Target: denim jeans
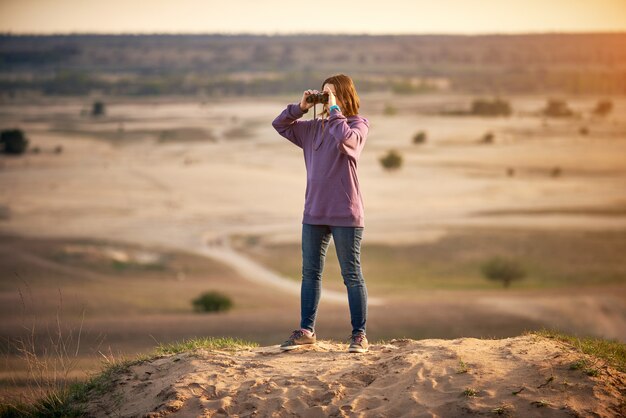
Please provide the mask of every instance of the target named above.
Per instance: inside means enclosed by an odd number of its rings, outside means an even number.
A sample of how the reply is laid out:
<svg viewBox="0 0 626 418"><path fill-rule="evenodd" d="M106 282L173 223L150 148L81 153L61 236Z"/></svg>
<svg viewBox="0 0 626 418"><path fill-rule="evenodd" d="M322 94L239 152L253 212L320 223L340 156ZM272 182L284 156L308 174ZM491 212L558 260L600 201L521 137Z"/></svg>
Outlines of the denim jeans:
<svg viewBox="0 0 626 418"><path fill-rule="evenodd" d="M302 224L302 273L301 296L301 328L314 331L316 316L321 293L321 282L326 253L332 234L344 283L346 285L352 326L352 334L366 331L367 307L367 290L361 269L360 258L360 246L364 227L350 227L322 225Z"/></svg>

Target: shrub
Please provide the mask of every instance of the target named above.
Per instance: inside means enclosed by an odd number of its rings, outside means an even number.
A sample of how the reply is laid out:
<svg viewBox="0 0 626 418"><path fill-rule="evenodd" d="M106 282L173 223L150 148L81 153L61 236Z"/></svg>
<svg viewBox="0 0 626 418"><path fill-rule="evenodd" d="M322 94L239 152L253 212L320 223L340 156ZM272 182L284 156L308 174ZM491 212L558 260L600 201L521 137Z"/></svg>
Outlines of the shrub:
<svg viewBox="0 0 626 418"><path fill-rule="evenodd" d="M471 110L471 114L475 115L486 116L507 116L511 115L512 111L511 106L509 102L498 98L492 100L482 99L475 99L472 103Z"/></svg>
<svg viewBox="0 0 626 418"><path fill-rule="evenodd" d="M383 110L383 114L386 116L392 116L397 114L397 109L393 106L389 104L385 104L385 106Z"/></svg>
<svg viewBox="0 0 626 418"><path fill-rule="evenodd" d="M563 100L553 99L549 99L545 107L542 111L543 115L550 117L569 117L574 115L573 111L569 107L567 103Z"/></svg>
<svg viewBox="0 0 626 418"><path fill-rule="evenodd" d="M394 94L404 95L420 93L427 92L435 89L427 83L421 82L416 83L411 80L399 80L391 83L391 89Z"/></svg>
<svg viewBox="0 0 626 418"><path fill-rule="evenodd" d="M226 311L230 309L233 304L231 300L228 296L222 294L216 291L210 291L204 293L197 298L192 301L192 304L195 310L201 312L213 312Z"/></svg>
<svg viewBox="0 0 626 418"><path fill-rule="evenodd" d="M491 132L486 132L481 139L481 142L489 144L494 142L495 138L495 135Z"/></svg>
<svg viewBox="0 0 626 418"><path fill-rule="evenodd" d="M427 135L425 131L420 131L414 135L413 138L413 143L416 144L421 144L425 142L427 138Z"/></svg>
<svg viewBox="0 0 626 418"><path fill-rule="evenodd" d="M613 105L612 101L608 100L602 100L597 103L597 104L593 111L594 114L598 116L607 116L613 109Z"/></svg>
<svg viewBox="0 0 626 418"><path fill-rule="evenodd" d="M394 170L399 168L402 164L402 156L394 150L390 150L387 154L379 159L379 160L383 167L387 170Z"/></svg>
<svg viewBox="0 0 626 418"><path fill-rule="evenodd" d="M3 147L3 152L9 154L20 154L24 153L27 148L28 144L28 139L26 139L22 130L18 129L11 129L9 130L3 130L0 135L0 143Z"/></svg>
<svg viewBox="0 0 626 418"><path fill-rule="evenodd" d="M91 111L92 116L101 116L105 114L105 104L101 101L97 101L93 103L92 108L92 113Z"/></svg>
<svg viewBox="0 0 626 418"><path fill-rule="evenodd" d="M508 288L512 281L521 280L526 276L526 272L521 264L512 259L499 256L496 256L484 263L481 267L482 273L488 280L501 281L504 287Z"/></svg>

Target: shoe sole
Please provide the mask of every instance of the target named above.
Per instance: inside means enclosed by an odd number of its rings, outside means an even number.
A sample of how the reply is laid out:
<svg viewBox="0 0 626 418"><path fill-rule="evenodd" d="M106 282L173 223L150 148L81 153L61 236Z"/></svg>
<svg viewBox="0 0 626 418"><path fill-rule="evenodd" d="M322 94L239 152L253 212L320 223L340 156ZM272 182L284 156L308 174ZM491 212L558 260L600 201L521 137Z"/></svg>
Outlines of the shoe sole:
<svg viewBox="0 0 626 418"><path fill-rule="evenodd" d="M283 351L287 351L299 348L304 346L315 345L315 343L308 343L306 344L301 344L289 346L282 346L278 348Z"/></svg>
<svg viewBox="0 0 626 418"><path fill-rule="evenodd" d="M280 350L285 351L289 351L301 347L301 345L296 345L298 346L292 346L280 347Z"/></svg>

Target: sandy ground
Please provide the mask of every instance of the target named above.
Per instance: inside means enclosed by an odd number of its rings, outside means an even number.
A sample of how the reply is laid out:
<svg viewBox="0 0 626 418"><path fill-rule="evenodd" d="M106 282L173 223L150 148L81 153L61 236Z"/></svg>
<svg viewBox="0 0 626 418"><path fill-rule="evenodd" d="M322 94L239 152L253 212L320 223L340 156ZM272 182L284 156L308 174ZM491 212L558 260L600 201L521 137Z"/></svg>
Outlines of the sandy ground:
<svg viewBox="0 0 626 418"><path fill-rule="evenodd" d="M245 99L219 101L202 106L194 102L128 103L110 104L107 119L92 121L79 115L82 102L0 106L3 126L20 126L43 152L16 159L1 159L0 200L11 214L0 224L3 231L42 236L82 236L111 238L190 249L207 236L218 237L235 233L268 235L275 241L298 242L305 189L305 170L301 150L277 134L270 123L290 99L256 99L252 102ZM626 217L585 213L583 209L624 207L626 198L623 186L626 174L626 101L616 99L615 114L605 121L549 121L545 126L540 118L524 115L524 109L540 109L543 98L519 98L511 101L520 114L512 118L484 118L450 117L413 113L411 107L435 105L443 99L435 97L400 98L364 96L362 113L371 120L371 131L358 168L366 213L366 229L364 240L394 244L435 239L446 233L446 226L475 225L503 225L519 227L610 229L626 227ZM181 140L155 145L160 130L183 128L213 130L217 140ZM401 171L388 173L379 166L377 159L391 147L403 153L405 161ZM249 125L252 136L241 139L223 138L223 130ZM401 111L397 116L387 117L379 113L384 102L393 100ZM429 140L422 146L411 145L412 136L417 130L428 130ZM572 106L583 111L593 105L595 98L573 100ZM477 144L484 132L494 131L496 144ZM522 210L554 208L557 213L525 214ZM582 124L589 127L591 135L581 136L577 131ZM447 101L463 103L472 97L447 97ZM133 131L153 130L154 135L132 136ZM558 165L563 174L555 179L549 172ZM517 211L495 215L481 213L488 210ZM64 147L63 154L50 154L56 144ZM516 176L508 177L505 173L507 166L516 169ZM121 123L123 137L115 139ZM581 208L579 213L558 210ZM98 136L103 131L111 134L104 139Z"/></svg>
<svg viewBox="0 0 626 418"><path fill-rule="evenodd" d="M88 407L88 416L201 417L239 416L289 417L452 417L471 416L566 417L577 416L616 417L626 412L622 394L626 388L626 375L595 360L590 363L599 373L591 377L581 370L572 370L569 366L585 356L554 340L528 335L498 340L464 338L449 340L434 339L418 341L406 339L371 346L369 353L357 354L347 353L347 345L329 341L283 353L274 345L234 353L198 351L162 357L135 365L113 377L113 388L100 395L92 394Z"/></svg>

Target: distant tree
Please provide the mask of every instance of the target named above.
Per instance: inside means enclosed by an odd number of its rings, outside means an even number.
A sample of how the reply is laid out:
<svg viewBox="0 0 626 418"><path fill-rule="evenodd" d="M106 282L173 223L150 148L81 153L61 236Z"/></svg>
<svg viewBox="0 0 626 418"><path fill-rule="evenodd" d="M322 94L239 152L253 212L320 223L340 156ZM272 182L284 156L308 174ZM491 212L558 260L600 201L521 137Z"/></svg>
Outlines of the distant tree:
<svg viewBox="0 0 626 418"><path fill-rule="evenodd" d="M385 104L384 111L383 109L383 114L386 116L392 116L397 114L397 109L393 106L389 104Z"/></svg>
<svg viewBox="0 0 626 418"><path fill-rule="evenodd" d="M570 117L574 115L574 112L570 109L568 105L564 100L554 99L549 99L545 107L542 111L543 115L550 117Z"/></svg>
<svg viewBox="0 0 626 418"><path fill-rule="evenodd" d="M504 288L509 288L512 281L522 280L526 276L526 272L521 264L513 259L500 256L495 256L484 263L481 267L483 275L489 280L502 282Z"/></svg>
<svg viewBox="0 0 626 418"><path fill-rule="evenodd" d="M383 167L387 170L395 170L400 168L402 164L402 157L399 153L394 150L390 150L387 154L379 159L379 160Z"/></svg>
<svg viewBox="0 0 626 418"><path fill-rule="evenodd" d="M19 129L12 129L8 130L3 130L0 134L0 146L2 146L2 152L9 154L21 154L25 152L28 146L28 139L24 135L23 131Z"/></svg>
<svg viewBox="0 0 626 418"><path fill-rule="evenodd" d="M597 104L593 111L595 115L604 117L611 113L613 109L613 105L612 101L608 100L602 100L597 103Z"/></svg>
<svg viewBox="0 0 626 418"><path fill-rule="evenodd" d="M418 131L413 137L413 143L416 144L421 144L425 142L427 138L427 133L424 131Z"/></svg>
<svg viewBox="0 0 626 418"><path fill-rule="evenodd" d="M475 99L472 103L471 109L470 113L474 115L487 116L510 116L512 112L511 106L509 102L498 98L492 100L484 99Z"/></svg>
<svg viewBox="0 0 626 418"><path fill-rule="evenodd" d="M193 306L196 311L205 312L213 312L224 311L228 310L232 307L233 303L229 297L219 292L215 291L210 291L202 294L197 298L192 301Z"/></svg>
<svg viewBox="0 0 626 418"><path fill-rule="evenodd" d="M491 131L487 132L482 136L481 141L483 143L489 143L487 144L493 143L495 139L495 136Z"/></svg>
<svg viewBox="0 0 626 418"><path fill-rule="evenodd" d="M92 116L98 117L99 116L103 116L105 113L105 104L101 101L97 101L93 103L92 108L92 113L91 111Z"/></svg>
<svg viewBox="0 0 626 418"><path fill-rule="evenodd" d="M435 90L437 88L424 81L418 82L420 83L415 83L410 80L402 80L400 81L391 81L391 89L393 93L401 95L405 95L412 94L428 92Z"/></svg>

